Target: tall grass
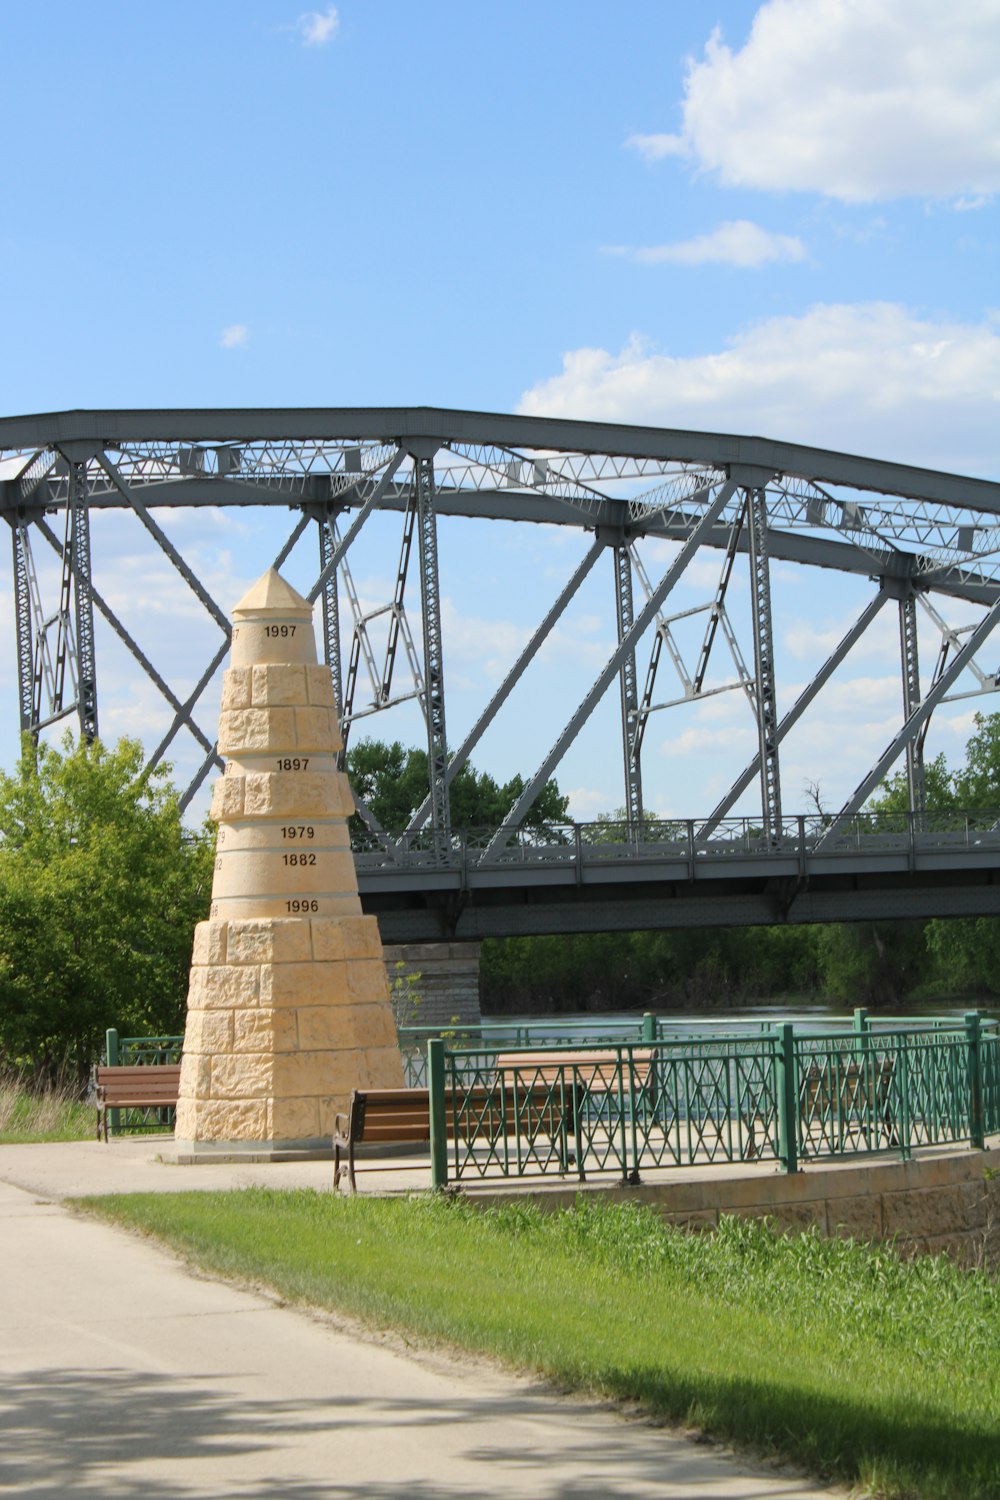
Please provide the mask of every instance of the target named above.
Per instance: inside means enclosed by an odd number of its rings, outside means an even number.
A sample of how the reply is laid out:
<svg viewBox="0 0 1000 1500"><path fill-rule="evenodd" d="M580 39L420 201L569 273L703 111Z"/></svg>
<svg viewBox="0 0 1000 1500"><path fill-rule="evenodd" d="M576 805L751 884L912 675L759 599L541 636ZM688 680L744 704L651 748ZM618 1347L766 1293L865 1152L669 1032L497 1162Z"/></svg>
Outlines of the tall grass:
<svg viewBox="0 0 1000 1500"><path fill-rule="evenodd" d="M77 1140L92 1136L94 1131L94 1110L80 1099L79 1086L59 1085L32 1089L20 1075L0 1076L0 1144L9 1144Z"/></svg>
<svg viewBox="0 0 1000 1500"><path fill-rule="evenodd" d="M271 1284L287 1300L343 1310L366 1321L483 1352L568 1385L624 1400L852 1485L881 1500L995 1500L1000 1494L1000 1288L985 1273L963 1273L943 1257L902 1262L889 1247L872 1248L806 1233L784 1239L759 1224L725 1219L716 1235L688 1236L637 1205L581 1202L575 1210L547 1215L523 1204L485 1211L442 1199L385 1200L254 1190L224 1194L194 1193L85 1200L91 1211L157 1235L212 1272Z"/></svg>

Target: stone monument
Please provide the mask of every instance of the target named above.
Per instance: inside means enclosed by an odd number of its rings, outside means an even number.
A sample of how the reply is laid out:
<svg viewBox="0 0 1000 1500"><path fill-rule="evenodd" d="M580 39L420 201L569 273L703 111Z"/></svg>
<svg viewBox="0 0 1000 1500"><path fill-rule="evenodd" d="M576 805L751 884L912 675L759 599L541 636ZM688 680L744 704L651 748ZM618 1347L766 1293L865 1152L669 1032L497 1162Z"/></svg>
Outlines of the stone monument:
<svg viewBox="0 0 1000 1500"><path fill-rule="evenodd" d="M210 917L195 930L174 1149L179 1161L230 1153L257 1158L329 1149L335 1113L346 1108L352 1086L401 1087L403 1078L377 921L362 914L347 825L354 804L347 777L337 769L336 754L342 747L329 670L317 661L311 606L272 569L253 586L233 611L231 663L224 676L218 746L227 766L213 793L212 814L219 824Z"/></svg>

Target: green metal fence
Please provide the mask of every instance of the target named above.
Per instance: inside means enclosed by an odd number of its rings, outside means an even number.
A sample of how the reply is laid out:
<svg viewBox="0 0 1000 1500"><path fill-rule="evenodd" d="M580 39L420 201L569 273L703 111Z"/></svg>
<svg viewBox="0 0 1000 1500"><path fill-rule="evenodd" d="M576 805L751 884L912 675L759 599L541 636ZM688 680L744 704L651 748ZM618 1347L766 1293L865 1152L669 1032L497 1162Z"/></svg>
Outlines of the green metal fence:
<svg viewBox="0 0 1000 1500"><path fill-rule="evenodd" d="M645 1036L633 1041L569 1041L537 1048L520 1058L518 1046L457 1047L438 1037L427 1042L427 1075L432 1098L432 1174L435 1185L491 1176L614 1174L620 1181L639 1182L642 1172L664 1167L771 1161L794 1173L802 1162L894 1151L904 1158L921 1147L964 1142L982 1148L986 1136L1000 1131L1000 1035L995 1024L971 1013L960 1023L874 1028L863 1011L839 1030L801 1032L786 1022L764 1033L692 1038Z"/></svg>
<svg viewBox="0 0 1000 1500"><path fill-rule="evenodd" d="M435 1148L436 1182L491 1175L615 1174L622 1180L637 1180L643 1169L770 1160L793 1172L801 1162L891 1150L906 1158L914 1148L966 1141L981 1147L985 1136L1000 1133L1000 1024L971 1013L964 1018L872 1018L859 1009L851 1017L770 1025L678 1021L649 1014L621 1021L494 1023L459 1028L400 1027L399 1037L409 1086L430 1088L440 1121ZM107 1031L107 1062L136 1065L177 1062L181 1057L182 1036L122 1037ZM111 1131L173 1129L173 1109L111 1112ZM512 1057L529 1049L534 1060L520 1065ZM432 1081L430 1059L437 1058L437 1081Z"/></svg>

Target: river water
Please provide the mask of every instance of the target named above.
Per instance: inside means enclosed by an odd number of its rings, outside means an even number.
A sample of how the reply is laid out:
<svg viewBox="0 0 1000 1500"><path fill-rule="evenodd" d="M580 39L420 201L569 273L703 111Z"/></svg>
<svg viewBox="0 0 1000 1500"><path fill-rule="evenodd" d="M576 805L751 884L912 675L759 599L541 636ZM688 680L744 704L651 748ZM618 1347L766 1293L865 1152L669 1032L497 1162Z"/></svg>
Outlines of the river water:
<svg viewBox="0 0 1000 1500"><path fill-rule="evenodd" d="M657 1017L679 1031L713 1031L721 1033L756 1029L761 1026L788 1022L814 1030L850 1024L852 1012L841 1004L821 1002L803 1002L799 1004L766 1004L681 1011L657 1011ZM554 1015L483 1015L483 1023L511 1029L530 1026L534 1040L550 1039L556 1041L587 1031L600 1032L641 1025L643 1011L624 1011L569 1013ZM928 1002L898 1010L870 1011L872 1021L913 1022L918 1025L942 1019L958 1025L967 1013L977 1010L990 1019L1000 1020L1000 1008L985 1009L977 999L957 1000L953 997L944 1001Z"/></svg>

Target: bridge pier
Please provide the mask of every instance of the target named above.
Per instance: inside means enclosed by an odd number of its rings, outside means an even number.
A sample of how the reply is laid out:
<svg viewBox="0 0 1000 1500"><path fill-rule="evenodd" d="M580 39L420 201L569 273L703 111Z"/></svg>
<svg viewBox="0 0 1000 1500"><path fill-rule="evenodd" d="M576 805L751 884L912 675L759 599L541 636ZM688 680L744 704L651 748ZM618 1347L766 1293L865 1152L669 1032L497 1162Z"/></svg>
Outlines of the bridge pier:
<svg viewBox="0 0 1000 1500"><path fill-rule="evenodd" d="M412 977L412 995L419 1002L413 1012L396 1017L404 1024L427 1026L473 1025L481 1021L479 968L481 944L477 942L456 943L419 943L384 946L384 953L391 989L404 995L408 976Z"/></svg>

